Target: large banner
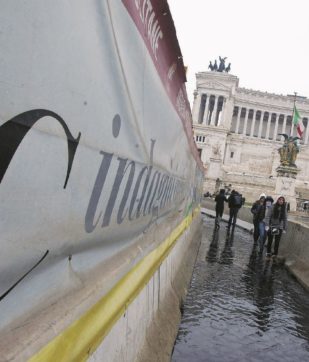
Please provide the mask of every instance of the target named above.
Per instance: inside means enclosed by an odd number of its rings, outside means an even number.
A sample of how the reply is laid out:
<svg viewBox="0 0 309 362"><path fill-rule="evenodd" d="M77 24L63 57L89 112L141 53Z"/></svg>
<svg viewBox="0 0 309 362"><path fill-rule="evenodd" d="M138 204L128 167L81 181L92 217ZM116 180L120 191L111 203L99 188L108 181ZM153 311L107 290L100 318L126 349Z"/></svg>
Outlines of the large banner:
<svg viewBox="0 0 309 362"><path fill-rule="evenodd" d="M0 110L0 208L1 242L0 265L0 329L29 313L47 307L63 296L86 284L100 268L121 253L156 222L175 212L184 217L199 201L201 192L202 168L193 142L190 111L184 85L185 73L173 23L166 1L87 1L81 0L64 2L60 0L38 2L31 0L21 3L13 0L2 4L0 15Z"/></svg>

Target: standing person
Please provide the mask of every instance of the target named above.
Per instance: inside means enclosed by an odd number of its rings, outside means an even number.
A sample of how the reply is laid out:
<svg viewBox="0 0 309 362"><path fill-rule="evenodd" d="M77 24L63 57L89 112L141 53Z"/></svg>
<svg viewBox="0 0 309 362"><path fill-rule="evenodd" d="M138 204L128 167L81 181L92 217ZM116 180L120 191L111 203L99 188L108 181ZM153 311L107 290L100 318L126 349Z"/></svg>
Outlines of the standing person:
<svg viewBox="0 0 309 362"><path fill-rule="evenodd" d="M256 244L259 238L259 222L263 220L265 216L264 209L264 204L265 200L267 194L263 193L259 196L259 199L254 202L251 208L251 212L253 215L253 219L254 231L253 236L254 240L254 244Z"/></svg>
<svg viewBox="0 0 309 362"><path fill-rule="evenodd" d="M268 220L269 219L272 208L273 198L270 196L266 196L266 197L256 216L259 221L258 224L258 230L259 234L258 238L259 250L260 253L263 253L263 250L265 242L267 237L266 226L266 220Z"/></svg>
<svg viewBox="0 0 309 362"><path fill-rule="evenodd" d="M271 250L273 238L275 238L275 241L273 257L276 258L278 254L280 240L281 240L282 233L286 233L287 223L287 215L285 199L283 196L279 196L276 202L272 206L269 212L265 219L266 230L268 231L268 238L267 253L266 255L268 259L271 255Z"/></svg>
<svg viewBox="0 0 309 362"><path fill-rule="evenodd" d="M270 214L272 210L272 206L274 201L272 197L271 196L267 196L265 200L265 216L263 220L263 228L264 232L263 245L264 247L268 234L266 230L266 219L267 221L270 217Z"/></svg>
<svg viewBox="0 0 309 362"><path fill-rule="evenodd" d="M238 211L242 206L242 195L237 192L238 191L232 190L231 194L228 200L228 205L230 210L229 213L230 216L229 219L227 228L229 232L229 230L232 224L233 229L234 228L236 223Z"/></svg>
<svg viewBox="0 0 309 362"><path fill-rule="evenodd" d="M216 195L215 199L216 205L215 212L216 210L216 215L215 224L218 229L220 226L220 221L222 217L224 209L224 202L228 200L227 199L225 195L225 189L220 189L220 191L218 195Z"/></svg>

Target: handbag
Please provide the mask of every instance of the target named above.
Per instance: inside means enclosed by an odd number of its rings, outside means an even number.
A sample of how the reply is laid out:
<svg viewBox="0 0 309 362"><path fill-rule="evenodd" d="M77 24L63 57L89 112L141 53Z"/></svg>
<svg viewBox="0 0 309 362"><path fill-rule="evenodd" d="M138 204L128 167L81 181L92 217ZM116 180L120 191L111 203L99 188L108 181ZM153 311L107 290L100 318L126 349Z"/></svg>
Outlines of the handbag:
<svg viewBox="0 0 309 362"><path fill-rule="evenodd" d="M281 230L277 227L271 227L271 234L274 235L279 235L280 231Z"/></svg>

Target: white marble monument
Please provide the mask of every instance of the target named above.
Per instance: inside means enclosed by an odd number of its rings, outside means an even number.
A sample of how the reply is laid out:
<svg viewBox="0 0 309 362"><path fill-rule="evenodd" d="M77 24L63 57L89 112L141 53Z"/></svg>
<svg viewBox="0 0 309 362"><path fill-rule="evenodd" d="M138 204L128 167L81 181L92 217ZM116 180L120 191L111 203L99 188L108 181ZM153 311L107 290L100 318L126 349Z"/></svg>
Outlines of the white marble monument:
<svg viewBox="0 0 309 362"><path fill-rule="evenodd" d="M274 197L280 191L288 198L300 200L309 199L309 139L309 100L305 97L296 96L297 107L306 130L300 142L301 151L298 156L297 162L299 170L290 191L284 190L290 181L282 179L277 183L278 174L277 169L280 164L280 157L277 150L282 144L283 137L278 134L296 135L296 130L292 121L294 95L281 95L243 88L239 87L239 78L226 72L210 71L196 74L196 88L192 113L194 135L197 146L201 153L201 158L207 170L204 188L205 191L214 191L216 178L220 178L223 184L231 184L233 188L239 191L245 196L247 201L254 201L260 193L264 192Z"/></svg>

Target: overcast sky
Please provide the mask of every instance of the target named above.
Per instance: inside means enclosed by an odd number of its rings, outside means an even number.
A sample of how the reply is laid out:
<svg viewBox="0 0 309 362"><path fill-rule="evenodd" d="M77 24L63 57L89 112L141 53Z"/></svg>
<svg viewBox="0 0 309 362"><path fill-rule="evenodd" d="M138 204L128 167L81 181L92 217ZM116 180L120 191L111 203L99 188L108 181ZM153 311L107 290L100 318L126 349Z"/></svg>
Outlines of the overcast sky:
<svg viewBox="0 0 309 362"><path fill-rule="evenodd" d="M184 64L188 66L187 81L188 96L191 104L195 87L195 73L202 71L207 71L209 61L213 61L220 56L227 57L226 64L231 63L231 73L239 78L239 85L246 88L286 95L296 92L300 95L309 97L309 0L211 0L167 0L175 23L178 39L184 60Z"/></svg>

